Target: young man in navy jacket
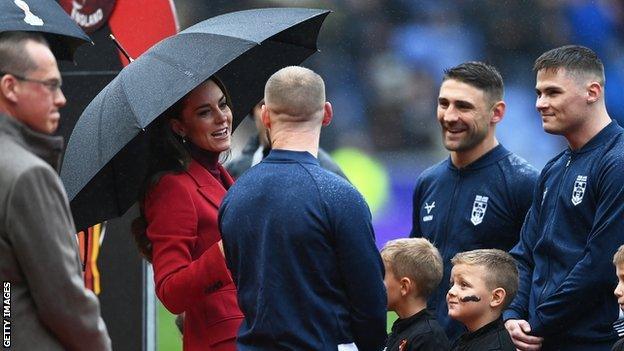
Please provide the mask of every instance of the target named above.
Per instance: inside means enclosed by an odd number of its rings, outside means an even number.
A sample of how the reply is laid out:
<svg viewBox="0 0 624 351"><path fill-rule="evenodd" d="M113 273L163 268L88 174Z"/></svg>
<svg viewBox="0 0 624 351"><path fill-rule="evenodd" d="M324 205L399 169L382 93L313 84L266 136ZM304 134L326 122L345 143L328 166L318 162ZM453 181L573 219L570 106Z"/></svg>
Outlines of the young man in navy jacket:
<svg viewBox="0 0 624 351"><path fill-rule="evenodd" d="M221 206L219 219L227 262L237 286L239 304L245 316L238 335L238 350L262 350L377 351L382 349L386 338L386 294L383 282L384 266L375 244L370 212L362 196L344 179L320 167L317 156L321 127L330 123L332 115L331 105L326 101L323 79L311 70L300 67L287 67L275 73L266 83L262 121L269 131L272 150L264 160L243 174L229 190Z"/></svg>
<svg viewBox="0 0 624 351"><path fill-rule="evenodd" d="M468 62L446 70L438 99L437 117L441 127L444 146L450 151L450 158L426 170L418 177L413 199L413 225L411 237L426 237L439 249L444 261L444 275L442 282L449 282L451 266L450 261L456 253L483 248L494 248L508 251L517 243L522 224L532 199L532 191L539 173L524 160L504 148L496 139L495 130L497 124L503 119L506 107L503 98L503 81L496 68L481 62ZM445 330L450 340L455 339L466 330L461 324L449 318L446 297L448 286L442 283L430 298L428 306L436 310L436 317Z"/></svg>
<svg viewBox="0 0 624 351"><path fill-rule="evenodd" d="M511 251L519 263L520 284L518 295L504 314L506 326L519 350L555 350L578 351L609 350L617 338L612 326L618 315L616 300L612 293L615 286L614 268L610 260L617 248L624 243L624 130L608 116L604 98L604 69L600 60L592 50L580 46L564 46L546 52L535 61L534 69L537 74L536 90L537 96L536 106L542 117L543 128L547 133L565 136L570 147L552 159L542 170L531 207L522 230L520 243Z"/></svg>

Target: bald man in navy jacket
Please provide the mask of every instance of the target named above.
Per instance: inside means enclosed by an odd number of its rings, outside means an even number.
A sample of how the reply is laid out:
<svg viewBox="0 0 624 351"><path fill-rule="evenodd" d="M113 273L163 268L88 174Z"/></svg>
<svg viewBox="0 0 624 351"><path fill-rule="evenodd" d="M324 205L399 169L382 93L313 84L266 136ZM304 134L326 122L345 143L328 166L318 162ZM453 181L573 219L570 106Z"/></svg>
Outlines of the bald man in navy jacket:
<svg viewBox="0 0 624 351"><path fill-rule="evenodd" d="M239 303L245 317L238 334L238 350L262 350L377 351L382 349L386 338L386 292L383 284L384 268L375 244L370 211L363 198L346 180L322 168L317 158L321 127L328 124L332 117L331 105L325 101L324 81L316 73L301 67L286 67L268 79L265 90L265 104L262 108L262 121L269 131L272 150L268 156L241 176L229 190L221 206L219 219L227 262L237 286Z"/></svg>

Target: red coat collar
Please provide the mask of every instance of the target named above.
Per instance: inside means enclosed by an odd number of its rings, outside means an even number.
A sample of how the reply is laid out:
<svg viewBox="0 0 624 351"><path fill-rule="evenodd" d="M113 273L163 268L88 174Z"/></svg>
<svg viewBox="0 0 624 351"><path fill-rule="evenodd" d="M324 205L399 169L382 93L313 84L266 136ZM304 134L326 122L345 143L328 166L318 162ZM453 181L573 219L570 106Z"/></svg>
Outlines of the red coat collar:
<svg viewBox="0 0 624 351"><path fill-rule="evenodd" d="M226 170L219 164L217 166L221 174L224 184L219 181L208 171L195 160L192 159L186 172L196 183L198 187L198 190L203 196L217 207L219 207L223 198L225 197L227 191L234 181Z"/></svg>

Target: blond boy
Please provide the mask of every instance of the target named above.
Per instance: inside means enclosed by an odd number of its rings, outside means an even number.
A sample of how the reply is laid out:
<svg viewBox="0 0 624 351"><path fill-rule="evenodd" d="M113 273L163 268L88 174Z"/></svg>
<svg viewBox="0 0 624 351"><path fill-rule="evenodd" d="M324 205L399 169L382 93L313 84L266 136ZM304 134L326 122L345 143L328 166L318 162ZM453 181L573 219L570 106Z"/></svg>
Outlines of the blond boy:
<svg viewBox="0 0 624 351"><path fill-rule="evenodd" d="M518 272L515 260L506 252L496 249L481 249L456 254L451 261L453 267L451 271L450 288L447 294L449 317L461 322L467 328L468 332L461 336L453 345L453 350L507 350L512 351L516 350L508 333L505 328L501 318L501 313L513 299L518 288Z"/></svg>
<svg viewBox="0 0 624 351"><path fill-rule="evenodd" d="M444 351L450 348L449 342L443 330L437 322L433 314L427 310L427 300L429 296L438 286L442 278L443 272L442 259L438 251L427 239L419 238L390 240L384 247L381 252L385 268L385 276L384 281L387 290L388 304L388 309L397 313L399 318L393 325L392 330L386 343L386 350L398 351L421 350Z"/></svg>

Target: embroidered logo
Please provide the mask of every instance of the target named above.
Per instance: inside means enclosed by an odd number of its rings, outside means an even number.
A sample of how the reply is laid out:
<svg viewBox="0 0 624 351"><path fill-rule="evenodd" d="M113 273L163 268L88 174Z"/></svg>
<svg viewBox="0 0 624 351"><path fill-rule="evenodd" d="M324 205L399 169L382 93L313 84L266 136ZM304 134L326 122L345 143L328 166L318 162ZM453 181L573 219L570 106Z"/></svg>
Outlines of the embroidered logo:
<svg viewBox="0 0 624 351"><path fill-rule="evenodd" d="M424 207L424 208L427 212L427 215L423 217L423 221L426 222L430 221L433 219L433 215L430 214L433 208L435 208L435 201L434 201L430 204L429 205L426 201Z"/></svg>
<svg viewBox="0 0 624 351"><path fill-rule="evenodd" d="M405 351L407 346L407 339L403 339L403 341L402 339L398 348L398 351Z"/></svg>
<svg viewBox="0 0 624 351"><path fill-rule="evenodd" d="M574 186L571 200L573 205L575 206L581 203L583 199L585 193L587 182L587 176L579 175L578 175L574 184Z"/></svg>
<svg viewBox="0 0 624 351"><path fill-rule="evenodd" d="M24 12L25 16L23 20L26 23L33 26L42 26L44 23L42 19L31 12L29 5L24 1L22 0L14 0L15 5L20 8Z"/></svg>
<svg viewBox="0 0 624 351"><path fill-rule="evenodd" d="M471 221L475 226L481 224L487 209L487 203L489 199L487 196L476 195L471 214Z"/></svg>

